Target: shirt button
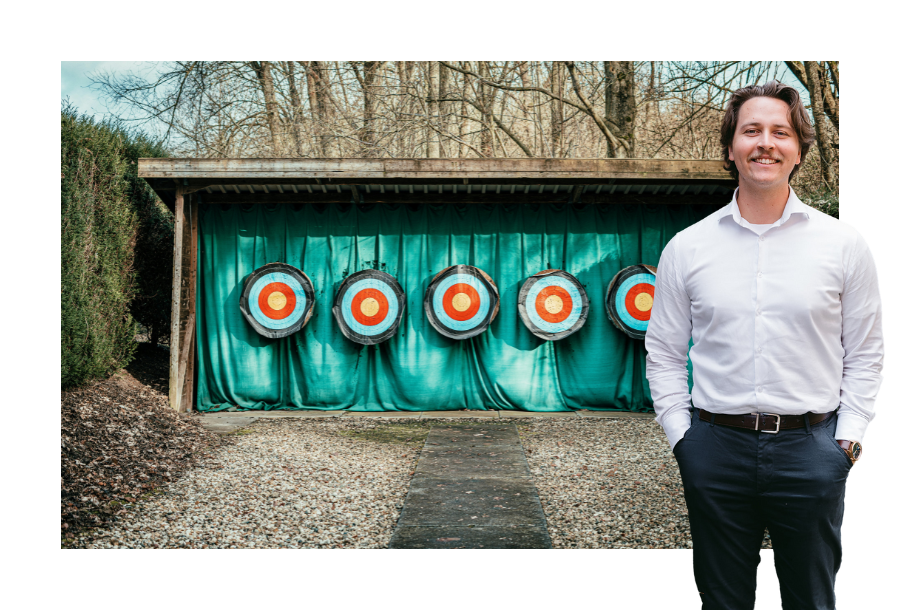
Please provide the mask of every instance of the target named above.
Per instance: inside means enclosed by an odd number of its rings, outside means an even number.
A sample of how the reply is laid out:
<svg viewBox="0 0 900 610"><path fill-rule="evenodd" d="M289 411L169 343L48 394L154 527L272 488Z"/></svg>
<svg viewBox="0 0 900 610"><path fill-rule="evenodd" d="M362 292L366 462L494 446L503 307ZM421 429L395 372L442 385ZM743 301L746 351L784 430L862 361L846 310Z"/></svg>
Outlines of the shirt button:
<svg viewBox="0 0 900 610"><path fill-rule="evenodd" d="M761 393L763 391L761 386L759 386L756 388L757 392Z"/></svg>
<svg viewBox="0 0 900 610"><path fill-rule="evenodd" d="M757 277L760 278L762 277L762 273L760 272L758 272Z"/></svg>
<svg viewBox="0 0 900 610"><path fill-rule="evenodd" d="M759 239L760 242L765 241L765 237L764 236L760 236Z"/></svg>
<svg viewBox="0 0 900 610"><path fill-rule="evenodd" d="M756 310L756 314L757 316L761 315L761 310L759 309Z"/></svg>
<svg viewBox="0 0 900 610"><path fill-rule="evenodd" d="M757 347L757 352L760 353L762 352L762 348L761 347Z"/></svg>

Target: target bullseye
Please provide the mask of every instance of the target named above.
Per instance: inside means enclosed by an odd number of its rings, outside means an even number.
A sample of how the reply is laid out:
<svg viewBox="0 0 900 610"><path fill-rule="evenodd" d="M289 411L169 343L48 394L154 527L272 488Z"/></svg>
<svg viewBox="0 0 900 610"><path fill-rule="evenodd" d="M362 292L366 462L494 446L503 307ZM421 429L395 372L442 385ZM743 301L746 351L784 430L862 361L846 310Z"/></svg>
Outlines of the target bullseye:
<svg viewBox="0 0 900 610"><path fill-rule="evenodd" d="M527 279L519 292L518 307L520 317L525 325L532 333L541 338L555 341L566 337L579 330L585 323L590 306L588 297L583 287L575 277L561 270L548 269Z"/></svg>
<svg viewBox="0 0 900 610"><path fill-rule="evenodd" d="M269 338L279 338L289 335L305 326L312 314L315 302L314 290L309 279L302 271L284 263L271 263L258 268L246 278L240 301L240 308L245 318L258 333Z"/></svg>
<svg viewBox="0 0 900 610"><path fill-rule="evenodd" d="M466 339L484 332L499 312L499 294L493 280L485 273L476 267L465 265L454 265L441 271L433 278L426 291L424 303L427 317L432 326L441 334L451 339Z"/></svg>
<svg viewBox="0 0 900 610"><path fill-rule="evenodd" d="M606 307L608 316L615 326L631 338L643 339L649 324L655 292L655 283L656 267L641 264L627 267L619 272L609 284L606 300Z"/></svg>
<svg viewBox="0 0 900 610"><path fill-rule="evenodd" d="M369 345L379 343L388 339L397 332L406 304L406 296L396 279L386 273L375 270L364 270L351 275L344 280L339 288L334 301L333 313L343 334L353 342Z"/></svg>

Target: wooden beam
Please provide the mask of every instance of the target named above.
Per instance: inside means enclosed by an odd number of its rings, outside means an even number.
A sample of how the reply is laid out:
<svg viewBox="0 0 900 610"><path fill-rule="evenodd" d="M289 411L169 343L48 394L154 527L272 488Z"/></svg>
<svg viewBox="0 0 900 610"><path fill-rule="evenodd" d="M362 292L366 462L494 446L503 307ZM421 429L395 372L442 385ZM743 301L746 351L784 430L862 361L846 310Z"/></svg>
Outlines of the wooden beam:
<svg viewBox="0 0 900 610"><path fill-rule="evenodd" d="M547 159L533 158L511 159L323 159L208 159L151 158L139 160L139 176L146 178L284 179L289 178L324 179L447 179L476 178L563 179L586 178L594 179L621 178L646 179L650 178L686 180L697 179L727 179L728 175L723 168L721 160L622 159Z"/></svg>
<svg viewBox="0 0 900 610"><path fill-rule="evenodd" d="M176 190L174 213L175 217L173 263L172 304L171 317L170 350L169 393L169 404L172 409L179 411L181 395L179 380L180 330L182 262L184 220L184 194L180 186Z"/></svg>
<svg viewBox="0 0 900 610"><path fill-rule="evenodd" d="M186 375L188 367L188 360L192 352L195 326L195 317L191 314L188 318L187 325L178 365L179 369L178 382L178 389L179 399L185 394L185 387ZM179 404L179 411L186 411L190 410L190 405Z"/></svg>
<svg viewBox="0 0 900 610"><path fill-rule="evenodd" d="M180 407L181 411L189 412L195 409L194 394L197 347L196 316L197 284L199 209L199 201L193 196L190 201L190 243L186 249L189 260L189 274L188 283L189 295L187 303L190 320L194 327L192 333L186 333L186 340L190 348L190 354L186 364L186 369L184 373L185 379L182 385L182 399Z"/></svg>
<svg viewBox="0 0 900 610"><path fill-rule="evenodd" d="M563 204L569 202L569 195L565 193L552 194L548 192L542 194L532 191L530 195L518 194L498 194L486 193L430 195L387 192L383 194L374 192L365 196L365 204L388 203L419 204L425 203L474 205L479 204ZM578 203L602 205L638 205L642 204L681 205L716 203L726 205L732 196L731 192L725 193L689 195L637 195L638 189L629 194L605 194L581 193ZM237 194L223 194L215 192L203 198L205 203L216 204L323 204L341 203L349 205L353 203L350 194L320 193L311 195L302 193L296 195L291 193L263 195Z"/></svg>

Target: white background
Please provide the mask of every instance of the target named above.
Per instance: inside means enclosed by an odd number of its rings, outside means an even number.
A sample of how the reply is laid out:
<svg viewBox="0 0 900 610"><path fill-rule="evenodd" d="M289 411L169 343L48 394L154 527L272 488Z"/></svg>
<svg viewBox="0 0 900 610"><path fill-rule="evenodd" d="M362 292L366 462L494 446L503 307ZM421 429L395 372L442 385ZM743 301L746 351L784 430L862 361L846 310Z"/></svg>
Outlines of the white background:
<svg viewBox="0 0 900 610"><path fill-rule="evenodd" d="M866 434L864 456L849 477L843 534L845 559L837 580L838 607L883 608L893 604L897 547L897 441L900 431L895 359L898 340L896 272L898 253L895 81L893 18L861 10L861 4L839 7L771 4L733 5L690 3L607 5L598 3L492 4L484 2L430 3L211 3L196 9L183 2L144 3L16 4L6 10L3 159L6 186L3 251L7 272L3 302L4 332L3 509L5 598L7 607L265 607L279 602L302 607L555 608L699 608L689 551L231 551L90 552L59 550L57 397L59 306L53 286L59 282L58 197L56 191L60 61L276 58L355 60L364 58L426 60L448 57L468 59L725 59L838 59L842 67L841 218L863 233L873 252L880 275L886 341L885 378L876 407L877 417ZM757 609L781 607L770 550L761 554Z"/></svg>

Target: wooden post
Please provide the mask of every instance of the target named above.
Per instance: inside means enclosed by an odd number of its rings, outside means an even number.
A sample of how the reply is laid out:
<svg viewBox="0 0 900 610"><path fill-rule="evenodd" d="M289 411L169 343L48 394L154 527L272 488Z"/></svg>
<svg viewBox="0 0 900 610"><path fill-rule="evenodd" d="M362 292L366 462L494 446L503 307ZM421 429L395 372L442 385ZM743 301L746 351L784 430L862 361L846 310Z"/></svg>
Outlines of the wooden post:
<svg viewBox="0 0 900 610"><path fill-rule="evenodd" d="M175 199L175 211L172 299L170 343L169 399L170 408L180 411L181 394L179 384L180 334L181 321L180 317L182 296L181 292L183 239L184 223L184 189L177 185Z"/></svg>
<svg viewBox="0 0 900 610"><path fill-rule="evenodd" d="M187 301L182 309L186 309L188 316L188 328L185 333L182 349L182 359L185 363L185 372L179 375L185 380L181 383L182 393L180 411L188 412L194 409L194 377L197 349L196 305L197 283L199 206L199 198L195 195L190 198L189 209L190 225L190 239L185 248L189 263L189 272L187 286L188 292Z"/></svg>

